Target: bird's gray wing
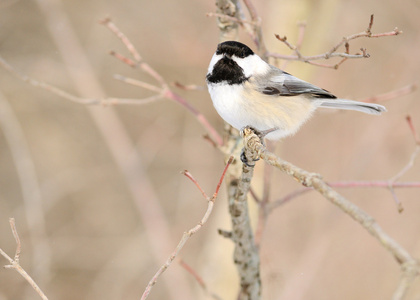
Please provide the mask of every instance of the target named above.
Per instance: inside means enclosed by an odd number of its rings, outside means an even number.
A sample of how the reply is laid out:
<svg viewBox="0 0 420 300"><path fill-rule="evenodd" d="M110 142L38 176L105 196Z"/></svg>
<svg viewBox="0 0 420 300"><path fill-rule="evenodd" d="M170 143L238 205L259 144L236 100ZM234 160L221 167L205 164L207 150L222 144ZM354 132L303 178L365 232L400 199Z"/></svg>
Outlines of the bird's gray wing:
<svg viewBox="0 0 420 300"><path fill-rule="evenodd" d="M299 79L293 76L288 73L276 69L261 77L255 78L256 83L260 92L267 95L280 96L294 96L303 94L307 94L315 98L335 98L337 97L326 90Z"/></svg>

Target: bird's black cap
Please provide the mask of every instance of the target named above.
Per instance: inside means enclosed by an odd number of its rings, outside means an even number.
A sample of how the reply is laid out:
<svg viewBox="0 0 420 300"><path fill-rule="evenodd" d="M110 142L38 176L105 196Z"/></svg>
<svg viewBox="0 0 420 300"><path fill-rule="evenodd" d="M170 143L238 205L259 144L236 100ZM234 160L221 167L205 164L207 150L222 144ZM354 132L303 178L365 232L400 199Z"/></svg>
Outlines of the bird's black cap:
<svg viewBox="0 0 420 300"><path fill-rule="evenodd" d="M230 56L235 56L240 58L244 58L254 54L254 52L247 46L246 45L239 42L233 41L225 41L227 42L220 43L217 48L216 54L224 54Z"/></svg>

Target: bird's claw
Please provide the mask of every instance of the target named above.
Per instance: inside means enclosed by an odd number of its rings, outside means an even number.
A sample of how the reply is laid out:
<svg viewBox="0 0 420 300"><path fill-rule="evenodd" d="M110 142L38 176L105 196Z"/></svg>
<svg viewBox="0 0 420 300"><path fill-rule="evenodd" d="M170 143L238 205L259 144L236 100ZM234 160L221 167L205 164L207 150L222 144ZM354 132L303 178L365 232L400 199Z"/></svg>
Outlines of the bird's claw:
<svg viewBox="0 0 420 300"><path fill-rule="evenodd" d="M260 158L253 159L250 163L247 157L246 157L244 149L242 149L240 156L240 158L243 164L244 164L249 167L251 167L251 168L255 166L255 162L259 160Z"/></svg>

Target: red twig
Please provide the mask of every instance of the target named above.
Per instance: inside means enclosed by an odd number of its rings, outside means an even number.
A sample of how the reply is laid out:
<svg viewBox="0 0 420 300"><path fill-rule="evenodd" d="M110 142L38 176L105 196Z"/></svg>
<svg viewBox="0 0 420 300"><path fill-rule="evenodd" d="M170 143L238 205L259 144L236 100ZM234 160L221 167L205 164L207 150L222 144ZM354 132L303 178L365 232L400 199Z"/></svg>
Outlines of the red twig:
<svg viewBox="0 0 420 300"><path fill-rule="evenodd" d="M208 197L204 190L201 187L194 177L193 177L191 173L190 174L187 170L183 170L185 171L180 172L192 181L196 186L202 194L205 199L208 199Z"/></svg>
<svg viewBox="0 0 420 300"><path fill-rule="evenodd" d="M230 156L226 164L225 168L219 181L216 188L215 193L214 193L212 198L216 198L221 186L223 179L225 176L228 168L232 162L233 162L234 158L233 156Z"/></svg>
<svg viewBox="0 0 420 300"><path fill-rule="evenodd" d="M207 221L210 216L214 206L214 203L216 199L222 182L225 176L227 170L231 164L234 158L230 157L225 167L217 185L215 192L211 198L208 197L204 191L203 191L198 183L189 172L185 171L183 174L187 176L199 189L208 202L207 210L201 219L196 226L184 233L176 248L168 258L164 264L162 265L149 282L144 291L142 295L141 300L145 300L149 295L153 287L156 283L158 279L165 270L170 266L173 261L178 255L190 237L199 231L204 225Z"/></svg>
<svg viewBox="0 0 420 300"><path fill-rule="evenodd" d="M420 138L413 124L412 119L410 115L407 115L406 120L413 135L415 141L417 145L420 145Z"/></svg>
<svg viewBox="0 0 420 300"><path fill-rule="evenodd" d="M221 298L217 295L209 290L206 284L201 276L189 265L184 261L181 259L180 258L179 262L182 267L189 273L191 274L198 283L200 286L204 291L207 294L211 297L216 300L221 300Z"/></svg>

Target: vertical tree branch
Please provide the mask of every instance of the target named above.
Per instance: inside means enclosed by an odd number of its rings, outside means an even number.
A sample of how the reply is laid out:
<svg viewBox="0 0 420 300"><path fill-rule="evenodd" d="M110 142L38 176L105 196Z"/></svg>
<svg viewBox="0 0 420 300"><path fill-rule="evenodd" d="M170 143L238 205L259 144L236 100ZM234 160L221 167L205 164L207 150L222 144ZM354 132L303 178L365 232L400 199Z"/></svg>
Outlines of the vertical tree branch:
<svg viewBox="0 0 420 300"><path fill-rule="evenodd" d="M237 267L240 278L240 290L238 299L243 300L251 300L260 299L261 293L261 284L259 268L260 266L260 260L258 250L255 243L253 231L250 222L247 197L253 175L253 167L243 164L242 175L236 187L232 186L229 191L229 211L231 216L232 226L231 238L235 245L234 252L234 261Z"/></svg>
<svg viewBox="0 0 420 300"><path fill-rule="evenodd" d="M227 183L229 210L231 216L232 230L230 237L235 244L234 255L234 261L237 266L240 279L240 291L238 297L239 300L253 300L260 299L261 293L261 283L259 269L260 262L257 248L254 241L254 237L249 218L247 201L247 197L253 173L253 168L245 165L241 169L241 164L236 160L229 169L227 176ZM217 13L223 14L233 18L228 18L218 17L217 20L220 31L220 42L228 40L236 40L238 35L238 22L233 19L238 17L240 10L239 2L236 0L216 0ZM225 126L225 134L224 153L226 153L226 158L231 155L239 157L238 140L238 136L237 131L227 124Z"/></svg>
<svg viewBox="0 0 420 300"><path fill-rule="evenodd" d="M229 17L226 17L221 16L217 18L217 24L219 28L220 32L219 41L221 42L229 40L236 40L238 37L238 23L232 19L237 18L238 10L238 0L216 0L217 13L221 15L225 15Z"/></svg>

